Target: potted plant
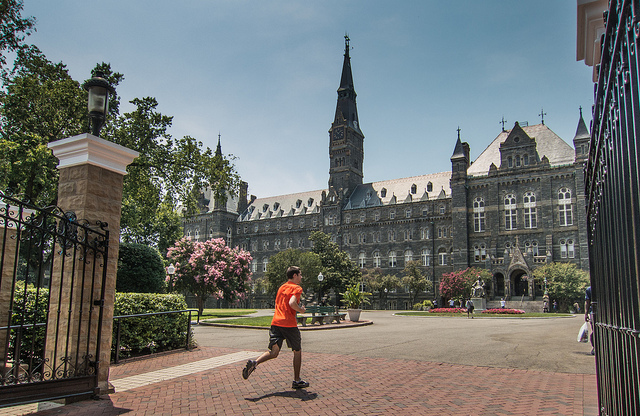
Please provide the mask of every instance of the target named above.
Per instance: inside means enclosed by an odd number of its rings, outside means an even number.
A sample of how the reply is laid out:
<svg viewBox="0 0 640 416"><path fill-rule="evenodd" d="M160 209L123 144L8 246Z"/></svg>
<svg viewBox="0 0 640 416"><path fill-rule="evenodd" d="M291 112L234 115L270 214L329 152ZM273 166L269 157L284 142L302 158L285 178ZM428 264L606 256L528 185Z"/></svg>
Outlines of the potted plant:
<svg viewBox="0 0 640 416"><path fill-rule="evenodd" d="M347 306L347 312L348 312L350 321L355 322L359 321L359 318L362 310L360 307L365 304L369 304L370 302L368 297L371 296L371 293L362 291L360 289L360 285L358 283L348 286L345 292L341 294L342 298L342 302Z"/></svg>

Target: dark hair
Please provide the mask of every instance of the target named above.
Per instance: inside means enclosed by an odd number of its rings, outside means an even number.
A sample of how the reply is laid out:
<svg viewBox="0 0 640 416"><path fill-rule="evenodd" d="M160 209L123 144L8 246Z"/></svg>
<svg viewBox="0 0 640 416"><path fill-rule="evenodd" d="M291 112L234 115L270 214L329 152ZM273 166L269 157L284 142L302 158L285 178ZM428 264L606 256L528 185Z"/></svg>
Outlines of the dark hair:
<svg viewBox="0 0 640 416"><path fill-rule="evenodd" d="M293 275L299 274L301 273L300 268L296 266L291 266L287 269L286 276L287 274L287 279L291 279L295 276Z"/></svg>

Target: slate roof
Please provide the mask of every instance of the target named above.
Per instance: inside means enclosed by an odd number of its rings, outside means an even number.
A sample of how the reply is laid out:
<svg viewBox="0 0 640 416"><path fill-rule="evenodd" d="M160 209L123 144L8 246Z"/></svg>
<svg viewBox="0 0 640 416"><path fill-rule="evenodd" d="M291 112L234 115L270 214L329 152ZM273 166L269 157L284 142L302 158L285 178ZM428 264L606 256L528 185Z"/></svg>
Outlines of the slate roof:
<svg viewBox="0 0 640 416"><path fill-rule="evenodd" d="M527 134L530 137L536 141L539 158L547 157L551 166L559 166L573 163L575 160L575 153L573 147L569 145L544 124L538 124L530 126L521 127ZM501 163L500 154L500 146L507 138L511 130L506 130L498 135L494 140L478 157L467 170L468 176L486 176L492 163L499 167Z"/></svg>
<svg viewBox="0 0 640 416"><path fill-rule="evenodd" d="M285 195L260 198L255 199L239 217L239 221L248 221L280 217L290 217L316 213L319 212L319 205L322 199L322 192L327 190L318 190Z"/></svg>
<svg viewBox="0 0 640 416"><path fill-rule="evenodd" d="M451 172L442 172L431 174L376 182L358 185L351 195L344 209L356 209L368 207L389 205L420 201L434 200L440 198L449 198L451 194L450 184ZM432 191L427 191L430 182ZM415 189L415 193L411 192Z"/></svg>

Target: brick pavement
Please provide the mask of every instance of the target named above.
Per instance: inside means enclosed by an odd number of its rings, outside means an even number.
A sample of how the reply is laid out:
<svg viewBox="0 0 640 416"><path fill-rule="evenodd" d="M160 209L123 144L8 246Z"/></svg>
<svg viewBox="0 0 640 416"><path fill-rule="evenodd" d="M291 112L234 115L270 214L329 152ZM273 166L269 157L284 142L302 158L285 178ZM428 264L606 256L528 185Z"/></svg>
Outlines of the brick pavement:
<svg viewBox="0 0 640 416"><path fill-rule="evenodd" d="M472 366L387 358L364 358L334 353L303 353L303 377L312 384L308 389L295 391L290 389L292 352L283 350L279 358L261 365L248 380L242 380L241 373L244 361L203 370L192 374L115 393L101 398L37 412L38 416L63 415L214 415L278 415L283 414L308 415L559 415L587 416L597 415L595 375L558 373ZM211 347L202 347L190 352L176 352L152 358L130 361L111 368L111 379L115 380L238 352L242 350Z"/></svg>

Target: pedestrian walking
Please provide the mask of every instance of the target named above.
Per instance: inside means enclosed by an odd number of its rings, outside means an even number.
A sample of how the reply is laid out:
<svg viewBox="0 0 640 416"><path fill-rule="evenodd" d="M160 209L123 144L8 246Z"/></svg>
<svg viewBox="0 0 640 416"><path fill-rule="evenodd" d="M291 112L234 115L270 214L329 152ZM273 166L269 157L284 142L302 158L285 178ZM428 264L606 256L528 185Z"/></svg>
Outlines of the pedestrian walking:
<svg viewBox="0 0 640 416"><path fill-rule="evenodd" d="M504 298L501 298L500 305L501 305L501 309L505 309L506 305L506 302Z"/></svg>
<svg viewBox="0 0 640 416"><path fill-rule="evenodd" d="M590 329L590 333L589 338L591 346L592 346L591 355L595 355L595 352L593 340L593 336L594 316L592 308L592 291L591 286L588 286L585 291L585 303L584 307L585 311L585 322L589 322Z"/></svg>
<svg viewBox="0 0 640 416"><path fill-rule="evenodd" d="M472 300L470 298L466 303L466 305L468 317L468 319L470 315L471 319L473 319L474 304Z"/></svg>
<svg viewBox="0 0 640 416"><path fill-rule="evenodd" d="M302 291L300 284L302 279L300 268L296 266L290 266L286 273L288 281L280 286L276 295L275 312L270 327L268 350L255 360L249 360L242 372L243 378L247 379L257 366L269 360L277 358L282 347L283 341L286 340L287 346L293 350L293 360L294 380L291 387L297 389L309 387L309 383L302 380L300 376L302 359L301 350L301 335L297 325L296 312L304 313L307 309L300 303Z"/></svg>
<svg viewBox="0 0 640 416"><path fill-rule="evenodd" d="M450 308L454 308L455 306L455 301L454 299L450 299L449 302L449 306Z"/></svg>

